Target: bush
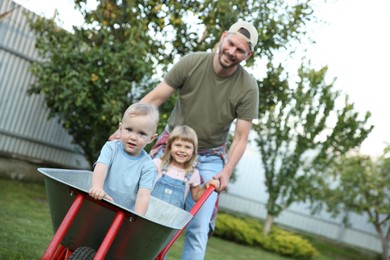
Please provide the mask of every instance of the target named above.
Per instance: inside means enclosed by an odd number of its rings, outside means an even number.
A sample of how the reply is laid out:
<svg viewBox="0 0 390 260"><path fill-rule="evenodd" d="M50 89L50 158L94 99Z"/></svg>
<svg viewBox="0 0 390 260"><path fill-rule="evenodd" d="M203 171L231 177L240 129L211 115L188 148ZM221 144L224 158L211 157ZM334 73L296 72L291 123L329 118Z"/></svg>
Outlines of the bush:
<svg viewBox="0 0 390 260"><path fill-rule="evenodd" d="M214 235L221 238L245 245L262 247L262 249L298 259L311 259L319 254L317 250L305 239L293 233L273 227L269 235L265 236L263 232L263 226L259 221L252 218L245 217L237 217L224 213L219 213Z"/></svg>

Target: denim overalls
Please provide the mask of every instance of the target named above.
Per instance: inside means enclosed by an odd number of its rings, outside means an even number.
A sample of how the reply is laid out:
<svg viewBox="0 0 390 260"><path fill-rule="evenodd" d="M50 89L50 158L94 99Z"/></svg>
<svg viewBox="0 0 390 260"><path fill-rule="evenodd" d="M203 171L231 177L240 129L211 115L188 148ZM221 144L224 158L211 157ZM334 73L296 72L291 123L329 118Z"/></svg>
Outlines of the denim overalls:
<svg viewBox="0 0 390 260"><path fill-rule="evenodd" d="M192 172L187 172L183 180L176 179L166 175L167 170L168 166L164 164L162 171L162 176L156 183L152 191L151 195L159 199L169 203L180 208L184 209L185 203L185 191L187 182L191 179Z"/></svg>

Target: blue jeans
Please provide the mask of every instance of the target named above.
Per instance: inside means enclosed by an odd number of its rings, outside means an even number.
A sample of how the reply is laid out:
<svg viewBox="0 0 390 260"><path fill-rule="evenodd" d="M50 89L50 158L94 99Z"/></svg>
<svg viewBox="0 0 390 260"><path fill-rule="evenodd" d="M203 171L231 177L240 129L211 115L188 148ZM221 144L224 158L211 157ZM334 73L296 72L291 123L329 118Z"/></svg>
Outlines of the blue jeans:
<svg viewBox="0 0 390 260"><path fill-rule="evenodd" d="M182 255L182 260L203 260L205 255L208 238L210 220L212 216L218 195L217 193L213 192L198 212L197 212L188 225L186 229L185 243ZM214 155L198 155L199 162L198 167L200 174L205 182L209 180L223 169L224 163L220 156ZM194 206L195 202L192 198L192 196L187 196L186 205L186 210L189 211Z"/></svg>

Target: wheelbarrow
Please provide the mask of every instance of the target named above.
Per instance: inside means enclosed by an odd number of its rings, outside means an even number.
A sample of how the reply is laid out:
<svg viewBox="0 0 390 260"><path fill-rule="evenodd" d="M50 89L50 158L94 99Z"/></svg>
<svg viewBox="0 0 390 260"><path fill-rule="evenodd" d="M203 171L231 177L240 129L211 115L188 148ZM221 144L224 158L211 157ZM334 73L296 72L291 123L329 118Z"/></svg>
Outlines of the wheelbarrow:
<svg viewBox="0 0 390 260"><path fill-rule="evenodd" d="M215 186L210 186L193 208L189 212L153 197L151 197L149 207L144 217L135 212L114 202L106 200L95 200L88 195L88 191L91 185L92 177L92 172L85 170L75 170L48 168L39 168L38 171L44 175L45 184L48 197L53 229L55 234L41 258L42 260L57 259L137 259L145 260L151 259L163 259L169 249L185 228L190 221L214 190Z"/></svg>

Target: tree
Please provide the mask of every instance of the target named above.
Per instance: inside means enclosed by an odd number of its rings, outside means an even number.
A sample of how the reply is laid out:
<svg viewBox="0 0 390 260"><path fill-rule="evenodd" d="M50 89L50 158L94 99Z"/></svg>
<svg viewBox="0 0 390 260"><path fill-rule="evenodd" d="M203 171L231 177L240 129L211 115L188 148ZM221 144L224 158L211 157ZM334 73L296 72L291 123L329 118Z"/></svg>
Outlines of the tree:
<svg viewBox="0 0 390 260"><path fill-rule="evenodd" d="M381 241L383 252L382 259L386 260L389 258L390 240L390 190L389 186L390 180L390 145L384 149L383 154L375 160L368 156L362 155L351 155L341 157L327 172L327 182L322 182L323 188L323 196L322 200L329 212L333 213L334 216L347 212L354 212L358 214L367 214L369 223L373 225ZM346 225L349 223L349 219L345 218Z"/></svg>
<svg viewBox="0 0 390 260"><path fill-rule="evenodd" d="M50 109L50 117L57 116L63 125L73 137L75 143L81 146L88 161L93 163L110 132L117 128L123 112L127 106L133 102L150 86L153 73L153 62L149 56L154 48L159 46L154 46L150 36L146 32L147 25L142 21L135 23L129 29L124 26L117 28L117 24L130 20L128 16L109 12L114 8L109 4L102 4L92 15L96 16L99 22L95 26L90 15L86 15L87 24L82 28L76 29L73 34L58 28L52 20L38 19L31 24L37 38L36 47L40 55L41 60L33 64L31 69L38 81L31 87L30 93L40 93L44 94L47 107Z"/></svg>
<svg viewBox="0 0 390 260"><path fill-rule="evenodd" d="M265 107L260 106L260 118L258 124L253 126L257 134L256 141L259 149L265 173L265 183L269 197L266 204L267 212L267 217L263 233L268 234L275 218L294 202L302 202L308 200L317 190L314 184L315 177L323 171L337 157L360 145L373 128L366 124L370 116L368 111L361 120L352 103L345 98L344 103L339 109L335 103L339 101L340 93L333 90L333 82L329 84L325 83L326 67L317 71L301 65L298 73L299 79L296 86L290 86L284 75L283 69L280 65L276 68L269 64L267 77L262 81L260 88L264 88L263 94L267 89L278 88L277 95L264 95L261 100Z"/></svg>
<svg viewBox="0 0 390 260"><path fill-rule="evenodd" d="M291 5L282 0L246 1L237 0L225 1L153 1L143 0L133 1L127 0L123 1L113 0L99 1L96 10L88 10L86 6L87 0L75 0L75 6L85 17L85 23L81 28L74 27L73 34L57 27L54 21L39 19L29 22L36 36L36 48L39 52L40 60L32 65L32 72L37 80L30 90L29 94L43 94L51 117L57 117L73 138L75 143L81 146L87 160L92 164L97 157L101 147L108 137L117 127L123 112L128 105L135 102L159 80L159 71L165 71L168 65L173 63L176 58L192 51L213 49L218 42L221 33L237 20L242 19L250 21L259 29L259 43L256 50L257 59L270 57L277 51L286 47L289 42L302 39L305 34L305 24L309 22L313 14L310 0ZM161 116L160 131L166 121L167 113L172 109L173 99L160 108ZM251 66L255 60L249 60L246 65Z"/></svg>

